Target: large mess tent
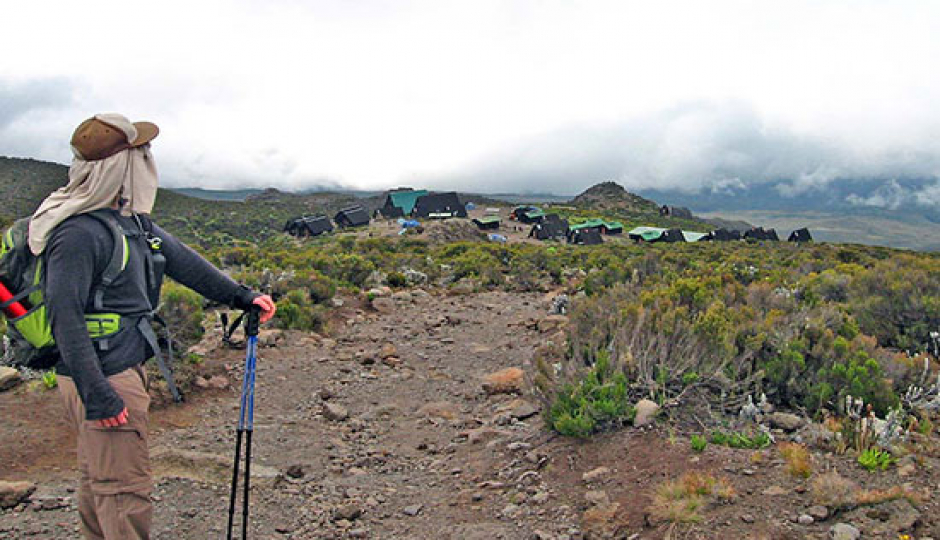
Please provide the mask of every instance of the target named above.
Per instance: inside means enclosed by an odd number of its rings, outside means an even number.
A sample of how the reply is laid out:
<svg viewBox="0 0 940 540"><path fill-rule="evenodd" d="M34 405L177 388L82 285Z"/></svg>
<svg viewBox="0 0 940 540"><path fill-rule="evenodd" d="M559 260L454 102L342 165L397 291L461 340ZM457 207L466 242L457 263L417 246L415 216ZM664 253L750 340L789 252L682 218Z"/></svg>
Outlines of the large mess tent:
<svg viewBox="0 0 940 540"><path fill-rule="evenodd" d="M540 240L565 239L570 231L568 221L560 218L557 214L550 214L545 216L542 222L534 224L528 236Z"/></svg>
<svg viewBox="0 0 940 540"><path fill-rule="evenodd" d="M597 245L603 243L603 237L598 229L586 228L585 229L571 230L568 237L568 241L570 244L581 245Z"/></svg>
<svg viewBox="0 0 940 540"><path fill-rule="evenodd" d="M284 231L292 236L301 237L316 236L333 230L332 222L325 216L306 216L290 220L285 224Z"/></svg>
<svg viewBox="0 0 940 540"><path fill-rule="evenodd" d="M779 241L779 238L774 228L766 229L762 227L755 227L744 233L744 238L748 240L767 241Z"/></svg>
<svg viewBox="0 0 940 540"><path fill-rule="evenodd" d="M810 231L806 228L802 228L793 231L788 238L788 242L809 242L813 241Z"/></svg>
<svg viewBox="0 0 940 540"><path fill-rule="evenodd" d="M366 226L371 222L367 211L362 206L357 205L341 209L334 217L334 222L339 226L344 228L353 227Z"/></svg>
<svg viewBox="0 0 940 540"><path fill-rule="evenodd" d="M389 218L395 218L411 216L418 199L428 194L427 190L415 190L409 188L392 191L388 193L384 204L379 210L382 216Z"/></svg>
<svg viewBox="0 0 940 540"><path fill-rule="evenodd" d="M437 219L443 219L455 217L467 218L467 213L466 208L460 201L456 192L446 192L423 195L416 200L412 214L415 217Z"/></svg>

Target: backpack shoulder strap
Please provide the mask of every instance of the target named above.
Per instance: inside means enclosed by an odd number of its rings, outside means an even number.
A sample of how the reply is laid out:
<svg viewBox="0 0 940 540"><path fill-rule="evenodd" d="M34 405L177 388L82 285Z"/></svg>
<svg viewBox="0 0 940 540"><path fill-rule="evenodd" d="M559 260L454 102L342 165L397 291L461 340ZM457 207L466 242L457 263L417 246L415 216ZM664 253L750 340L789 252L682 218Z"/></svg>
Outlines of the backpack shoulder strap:
<svg viewBox="0 0 940 540"><path fill-rule="evenodd" d="M104 310L103 301L105 288L109 287L126 266L129 256L129 248L125 233L112 214L106 211L95 211L87 214L102 223L111 232L114 247L108 264L102 274L100 283L95 288L93 296L93 305L96 310Z"/></svg>

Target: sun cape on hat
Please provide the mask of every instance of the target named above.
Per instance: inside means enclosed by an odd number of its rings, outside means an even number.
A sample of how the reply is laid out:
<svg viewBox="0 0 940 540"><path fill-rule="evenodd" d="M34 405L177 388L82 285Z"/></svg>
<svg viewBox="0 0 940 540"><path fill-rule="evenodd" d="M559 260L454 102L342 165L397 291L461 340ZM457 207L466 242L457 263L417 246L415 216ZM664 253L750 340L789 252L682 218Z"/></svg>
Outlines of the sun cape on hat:
<svg viewBox="0 0 940 540"><path fill-rule="evenodd" d="M73 134L71 144L74 157L68 172L69 180L67 184L47 196L30 219L28 239L30 249L36 257L43 252L52 232L59 223L72 216L108 207L118 208L125 215L150 213L155 201L158 185L158 174L148 143L160 133L156 125L148 122L132 123L120 114L109 113L96 115L82 122Z"/></svg>
<svg viewBox="0 0 940 540"><path fill-rule="evenodd" d="M125 116L115 113L107 113L96 115L82 122L74 131L71 141L71 148L75 156L86 161L94 161L104 159L126 149L139 147L151 142L159 133L159 128L151 122L130 122Z"/></svg>

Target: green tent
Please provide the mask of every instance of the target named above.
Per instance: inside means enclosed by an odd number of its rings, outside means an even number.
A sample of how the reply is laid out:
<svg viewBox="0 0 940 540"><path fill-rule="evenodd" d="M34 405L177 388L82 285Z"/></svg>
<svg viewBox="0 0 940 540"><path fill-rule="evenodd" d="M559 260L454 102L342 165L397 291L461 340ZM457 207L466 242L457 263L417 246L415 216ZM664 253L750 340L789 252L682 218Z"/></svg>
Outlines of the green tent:
<svg viewBox="0 0 940 540"><path fill-rule="evenodd" d="M637 227L629 231L628 235L632 240L651 242L659 239L666 230L665 228L649 227Z"/></svg>

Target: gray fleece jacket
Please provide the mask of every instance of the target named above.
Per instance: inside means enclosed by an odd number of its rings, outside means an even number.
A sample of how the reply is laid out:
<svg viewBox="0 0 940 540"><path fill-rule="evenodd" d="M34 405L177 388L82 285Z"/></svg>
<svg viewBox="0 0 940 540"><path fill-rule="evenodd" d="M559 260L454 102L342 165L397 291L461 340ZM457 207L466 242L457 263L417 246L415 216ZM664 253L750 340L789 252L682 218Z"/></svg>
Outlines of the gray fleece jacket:
<svg viewBox="0 0 940 540"><path fill-rule="evenodd" d="M133 325L136 319L149 313L147 255L149 248L143 236L128 236L129 256L125 269L104 292L104 312L121 313L128 321L116 335L109 337L107 351L95 346L87 331L84 314L94 312L92 293L111 258L113 247L112 232L102 223L88 215L78 215L63 221L53 232L45 251L45 300L60 358L56 367L57 373L73 378L86 410L86 419L93 420L114 417L124 408L124 403L107 381L107 377L144 362L154 355L145 339ZM257 295L232 280L187 246L153 223L151 232L162 239L162 251L166 258L166 275L212 300L240 309L247 309ZM129 231L139 230L134 219L122 216L115 210L114 215L121 227Z"/></svg>

